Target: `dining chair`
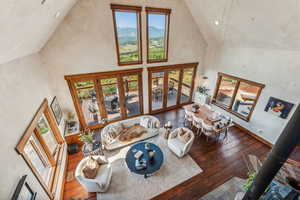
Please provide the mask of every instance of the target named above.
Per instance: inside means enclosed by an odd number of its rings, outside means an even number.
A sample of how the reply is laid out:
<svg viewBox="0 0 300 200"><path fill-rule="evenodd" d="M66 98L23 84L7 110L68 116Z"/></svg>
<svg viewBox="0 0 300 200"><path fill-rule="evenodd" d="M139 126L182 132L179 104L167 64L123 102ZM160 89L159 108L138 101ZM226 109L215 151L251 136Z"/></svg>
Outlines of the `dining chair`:
<svg viewBox="0 0 300 200"><path fill-rule="evenodd" d="M201 136L202 132L202 126L203 120L199 118L194 115L193 116L193 120L192 124L194 128L195 127L197 130L196 135Z"/></svg>
<svg viewBox="0 0 300 200"><path fill-rule="evenodd" d="M210 124L208 124L203 121L202 126L202 131L205 136L206 134L207 140L208 142L209 138L209 137L214 136L216 136L217 133L216 132L214 129L214 126Z"/></svg>
<svg viewBox="0 0 300 200"><path fill-rule="evenodd" d="M190 110L189 112L186 108L185 110L184 122L184 126L186 126L187 123L188 125L188 127L192 127L193 123L192 125L193 121L193 117L194 115Z"/></svg>
<svg viewBox="0 0 300 200"><path fill-rule="evenodd" d="M212 110L212 106L211 106L207 104L204 105L207 109Z"/></svg>

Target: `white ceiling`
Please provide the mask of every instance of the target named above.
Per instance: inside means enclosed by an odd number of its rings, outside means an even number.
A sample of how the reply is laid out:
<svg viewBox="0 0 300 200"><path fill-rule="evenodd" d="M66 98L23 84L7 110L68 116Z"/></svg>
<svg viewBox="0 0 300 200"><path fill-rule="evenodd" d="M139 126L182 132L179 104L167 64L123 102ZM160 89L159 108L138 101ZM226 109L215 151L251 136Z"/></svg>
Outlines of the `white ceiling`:
<svg viewBox="0 0 300 200"><path fill-rule="evenodd" d="M296 50L300 50L300 0L196 0L185 0L185 1L196 21L204 37L209 44L224 44L233 46ZM0 64L37 52L45 45L60 22L78 0L48 0L42 5L40 0L2 0L0 4ZM56 19L55 14L60 11L60 16ZM215 24L216 20L220 23L217 27Z"/></svg>
<svg viewBox="0 0 300 200"><path fill-rule="evenodd" d="M262 48L282 49L295 50L300 50L300 0L214 0L184 0L189 8L206 40L210 43L225 44L231 46L251 47ZM215 26L215 20L220 22L219 26Z"/></svg>
<svg viewBox="0 0 300 200"><path fill-rule="evenodd" d="M41 4L42 0L1 0L0 3L0 64L10 61L16 58L25 56L39 51L43 47L64 17L77 0L46 0L44 4ZM55 16L58 11L60 15L57 19Z"/></svg>

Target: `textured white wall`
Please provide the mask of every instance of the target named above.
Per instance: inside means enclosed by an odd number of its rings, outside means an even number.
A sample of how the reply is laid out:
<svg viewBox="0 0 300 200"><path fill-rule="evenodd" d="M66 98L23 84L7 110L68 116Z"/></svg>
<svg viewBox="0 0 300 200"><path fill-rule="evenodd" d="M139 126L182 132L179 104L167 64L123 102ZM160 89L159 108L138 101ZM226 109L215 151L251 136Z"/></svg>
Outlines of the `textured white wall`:
<svg viewBox="0 0 300 200"><path fill-rule="evenodd" d="M48 98L49 102L53 99L52 93L48 86L48 75L45 69L43 69L39 54L36 54L31 56L15 60L9 63L0 65L0 78L1 82L0 87L1 100L0 109L0 114L1 118L0 123L1 131L0 154L1 165L0 166L0 200L5 200L10 199L20 178L25 174L28 174L28 180L33 189L38 192L38 199L48 200L48 198L46 194L35 177L34 176L22 157L14 150L17 144L37 110L41 104L44 98Z"/></svg>
<svg viewBox="0 0 300 200"><path fill-rule="evenodd" d="M127 67L118 67L116 54L114 33L113 29L112 12L110 8L110 3L119 3L123 4L170 8L172 9L170 30L169 63L152 64L157 66L161 65L185 63L190 62L200 62L199 68L201 68L204 53L206 45L188 9L183 1L179 0L154 0L150 1L142 0L115 1L105 0L100 1L96 0L80 0L72 9L41 53L45 64L49 70L51 78L53 81L54 89L65 109L70 110L74 110L73 103L65 80L64 75L83 73L119 70L140 67L146 67L147 64ZM143 53L145 61L146 55L146 31L145 27L146 23L145 10L142 14ZM147 86L146 69L144 71L144 109L148 111Z"/></svg>
<svg viewBox="0 0 300 200"><path fill-rule="evenodd" d="M41 4L42 0L28 0L24 1L10 0L0 1L0 25L1 29L0 34L0 64L2 64L27 55L38 52L43 47L64 17L77 0L46 0L44 4ZM56 17L56 12L60 12L60 16Z"/></svg>
<svg viewBox="0 0 300 200"><path fill-rule="evenodd" d="M233 48L224 46L226 47L214 47L208 48L205 60L206 60L204 72L209 78L209 87L214 91L218 72L222 72L265 84L266 86L263 91L256 106L251 119L249 123L232 116L236 122L272 143L276 141L289 119L282 119L264 111L265 106L267 103L270 96L272 96L293 103L297 105L299 103L300 89L300 81L299 77L300 71L300 51L293 51L253 48ZM296 105L288 117L291 117L296 107Z"/></svg>

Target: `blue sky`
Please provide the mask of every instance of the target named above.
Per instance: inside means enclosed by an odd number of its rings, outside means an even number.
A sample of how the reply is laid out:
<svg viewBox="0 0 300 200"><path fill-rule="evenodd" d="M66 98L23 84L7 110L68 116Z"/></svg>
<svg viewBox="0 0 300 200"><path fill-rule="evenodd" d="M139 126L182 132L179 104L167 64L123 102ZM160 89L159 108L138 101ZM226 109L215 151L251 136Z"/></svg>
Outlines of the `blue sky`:
<svg viewBox="0 0 300 200"><path fill-rule="evenodd" d="M117 26L122 28L126 27L135 28L137 27L136 17L136 13L120 12L115 12L116 16ZM149 25L160 29L164 29L165 25L165 15L151 14L149 16Z"/></svg>
<svg viewBox="0 0 300 200"><path fill-rule="evenodd" d="M165 15L154 14L150 14L149 17L149 26L152 26L160 29L164 29L165 27Z"/></svg>

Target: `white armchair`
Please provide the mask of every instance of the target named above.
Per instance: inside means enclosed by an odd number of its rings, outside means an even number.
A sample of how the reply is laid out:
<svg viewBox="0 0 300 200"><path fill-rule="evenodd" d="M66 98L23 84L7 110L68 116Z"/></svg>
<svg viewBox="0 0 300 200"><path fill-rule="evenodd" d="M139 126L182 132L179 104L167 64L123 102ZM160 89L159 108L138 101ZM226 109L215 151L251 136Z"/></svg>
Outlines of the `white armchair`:
<svg viewBox="0 0 300 200"><path fill-rule="evenodd" d="M194 139L194 135L192 131L190 129L186 128L182 128L183 130L185 132L189 134L190 134L190 138L186 143L180 140L178 134L179 136L179 131L181 128L178 128L171 132L168 138L168 146L178 157L182 157L188 153L193 143Z"/></svg>
<svg viewBox="0 0 300 200"><path fill-rule="evenodd" d="M82 160L81 160L77 167L75 172L75 176L78 182L85 188L87 192L106 192L110 184L112 173L112 169L110 164L109 163L103 164L100 165L97 176L93 179L89 179L84 177L82 170L84 167L89 158L90 157L86 157ZM93 158L97 159L102 158L103 161L103 156L93 156Z"/></svg>

